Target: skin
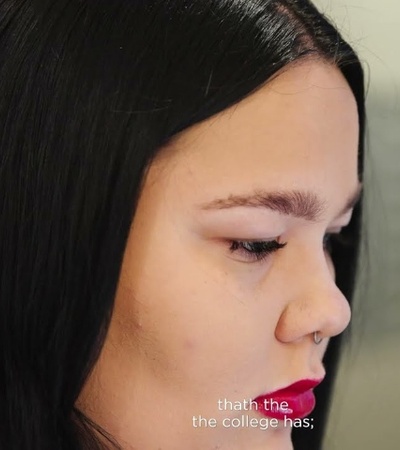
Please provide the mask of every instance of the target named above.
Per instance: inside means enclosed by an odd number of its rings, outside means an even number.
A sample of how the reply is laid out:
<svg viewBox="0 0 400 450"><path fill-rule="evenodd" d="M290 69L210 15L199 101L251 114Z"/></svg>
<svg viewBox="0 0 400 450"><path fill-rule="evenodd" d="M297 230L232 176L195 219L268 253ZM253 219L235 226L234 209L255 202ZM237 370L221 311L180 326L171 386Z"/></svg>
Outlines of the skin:
<svg viewBox="0 0 400 450"><path fill-rule="evenodd" d="M337 233L350 221L351 211L338 216L359 184L357 174L358 123L356 102L342 74L333 66L314 60L293 66L238 104L180 134L168 147L162 150L148 172L125 252L111 326L100 358L79 398L78 405L93 419L118 439L124 449L162 450L288 450L292 448L290 427L260 428L229 428L222 426L222 419L247 415L261 419L258 411L219 411L217 401L224 398L241 402L284 387L302 379L319 379L325 375L322 360L329 338L342 332L350 321L350 307L335 283L333 266L323 243L325 233ZM203 211L198 205L234 195L247 195L255 189L271 192L295 189L315 193L323 200L324 209L319 220L312 221L279 213L266 208L244 207ZM230 252L230 239L259 241L277 239L287 245L261 261L255 261L243 251ZM217 427L193 427L193 416L216 419ZM324 341L318 346L313 342L312 333L318 330Z"/></svg>

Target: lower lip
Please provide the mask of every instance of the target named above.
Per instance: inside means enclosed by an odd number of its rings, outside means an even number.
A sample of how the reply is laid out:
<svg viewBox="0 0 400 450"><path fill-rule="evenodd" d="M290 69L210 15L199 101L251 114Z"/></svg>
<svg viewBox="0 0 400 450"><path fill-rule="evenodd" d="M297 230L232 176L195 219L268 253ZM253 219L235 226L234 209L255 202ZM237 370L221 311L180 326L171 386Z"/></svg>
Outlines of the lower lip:
<svg viewBox="0 0 400 450"><path fill-rule="evenodd" d="M315 397L312 389L302 392L279 391L275 394L265 396L261 396L255 399L257 403L259 412L264 416L280 420L285 420L285 418L292 419L300 419L305 417L311 413L315 406Z"/></svg>

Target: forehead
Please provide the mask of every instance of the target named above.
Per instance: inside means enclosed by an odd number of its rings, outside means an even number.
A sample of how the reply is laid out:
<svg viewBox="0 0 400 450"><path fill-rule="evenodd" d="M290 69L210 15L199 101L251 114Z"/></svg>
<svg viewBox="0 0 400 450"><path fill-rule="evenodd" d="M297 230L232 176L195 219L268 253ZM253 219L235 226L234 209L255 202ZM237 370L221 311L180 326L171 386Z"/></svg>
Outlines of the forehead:
<svg viewBox="0 0 400 450"><path fill-rule="evenodd" d="M337 193L342 199L355 189L357 181L358 119L355 99L345 79L338 69L325 63L312 61L293 66L240 102L213 117L186 130L162 154L170 175L180 175L169 177L184 196L195 193L187 189L189 185L200 190L196 195L203 198L208 194L226 194L239 193L252 188L283 190L289 188L326 189L328 194Z"/></svg>

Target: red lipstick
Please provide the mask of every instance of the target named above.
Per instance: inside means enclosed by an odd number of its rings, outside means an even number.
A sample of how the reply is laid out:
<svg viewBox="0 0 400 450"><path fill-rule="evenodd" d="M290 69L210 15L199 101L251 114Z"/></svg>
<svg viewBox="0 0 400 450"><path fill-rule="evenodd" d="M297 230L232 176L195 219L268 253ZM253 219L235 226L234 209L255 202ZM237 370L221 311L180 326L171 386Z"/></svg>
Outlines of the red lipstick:
<svg viewBox="0 0 400 450"><path fill-rule="evenodd" d="M285 418L294 419L300 419L305 417L311 413L315 406L315 398L313 390L323 379L318 380L301 380L289 386L267 394L259 396L254 400L257 404L259 412L264 416L280 420L284 420Z"/></svg>

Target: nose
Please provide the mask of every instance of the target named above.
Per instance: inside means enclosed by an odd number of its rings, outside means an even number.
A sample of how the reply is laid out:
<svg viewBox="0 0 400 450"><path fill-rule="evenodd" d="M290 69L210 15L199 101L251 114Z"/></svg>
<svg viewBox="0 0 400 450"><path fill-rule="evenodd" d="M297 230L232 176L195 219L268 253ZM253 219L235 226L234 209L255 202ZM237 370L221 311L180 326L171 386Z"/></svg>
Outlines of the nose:
<svg viewBox="0 0 400 450"><path fill-rule="evenodd" d="M317 330L321 338L332 337L343 332L349 324L351 317L351 310L347 300L335 283L330 264L315 264L314 267L305 264L301 270L297 270L296 281L292 280L292 288L289 292L289 296L277 324L275 331L276 338L282 342L291 342L299 340L306 336L308 337Z"/></svg>

